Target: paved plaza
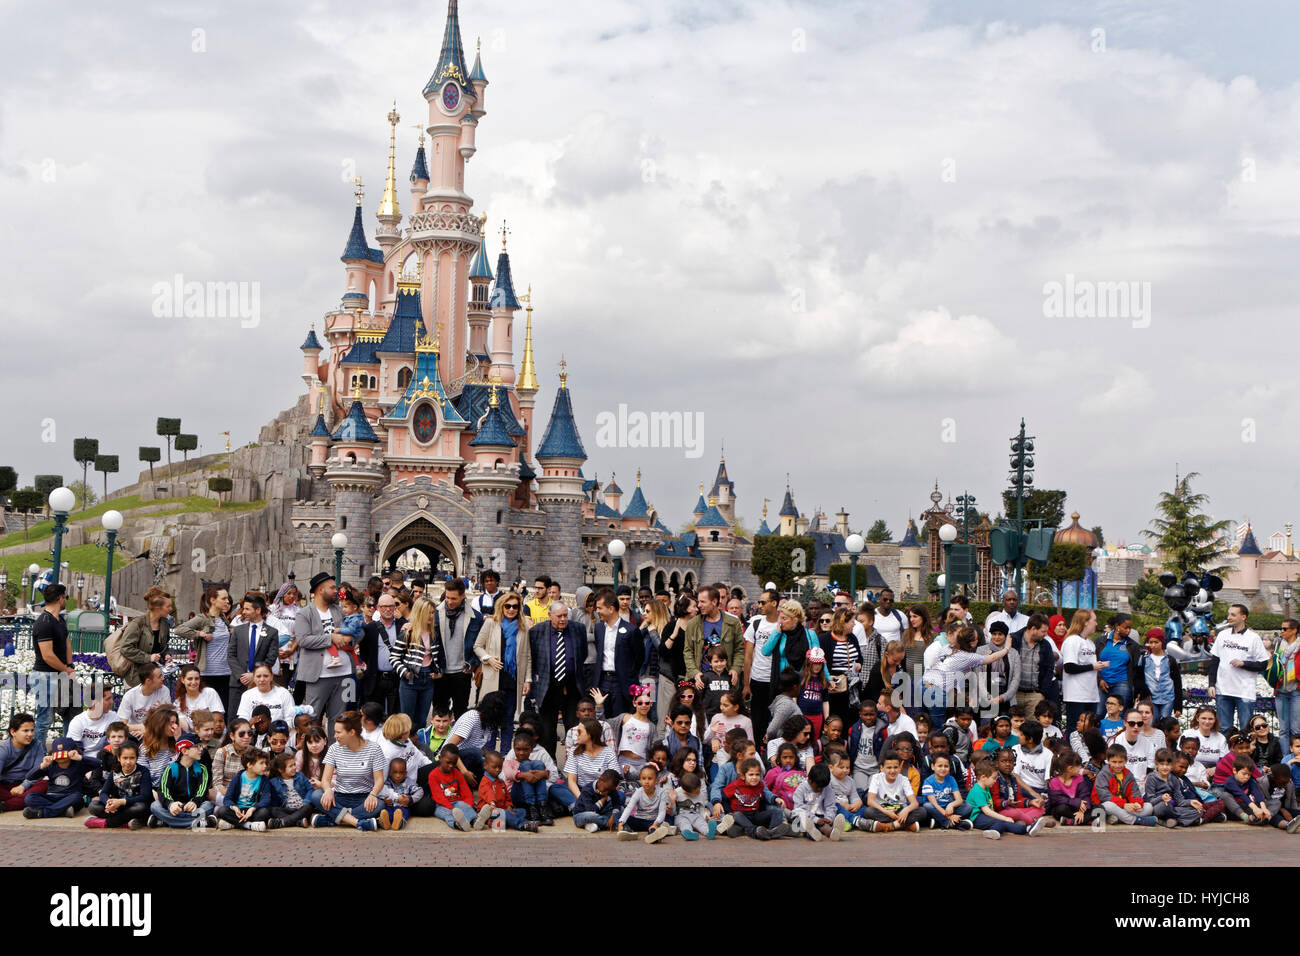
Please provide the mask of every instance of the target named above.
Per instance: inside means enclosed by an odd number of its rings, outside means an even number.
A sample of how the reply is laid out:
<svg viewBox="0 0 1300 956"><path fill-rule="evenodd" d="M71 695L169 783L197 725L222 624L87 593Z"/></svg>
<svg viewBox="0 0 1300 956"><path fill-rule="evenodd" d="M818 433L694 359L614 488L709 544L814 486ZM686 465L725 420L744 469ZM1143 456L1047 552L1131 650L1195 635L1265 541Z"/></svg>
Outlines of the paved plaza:
<svg viewBox="0 0 1300 956"><path fill-rule="evenodd" d="M1176 831L1112 827L1103 832L1057 828L1037 838L1007 836L995 842L974 834L924 831L920 834L851 834L838 843L791 839L765 843L743 838L688 844L676 836L653 846L577 831L567 818L537 834L456 833L434 819L415 820L404 832L363 834L350 829L290 830L269 833L87 830L80 819L25 821L18 813L0 815L0 865L84 867L168 865L403 866L424 864L497 866L642 865L936 866L1104 865L1181 867L1205 865L1224 860L1268 866L1300 864L1300 837L1228 823Z"/></svg>

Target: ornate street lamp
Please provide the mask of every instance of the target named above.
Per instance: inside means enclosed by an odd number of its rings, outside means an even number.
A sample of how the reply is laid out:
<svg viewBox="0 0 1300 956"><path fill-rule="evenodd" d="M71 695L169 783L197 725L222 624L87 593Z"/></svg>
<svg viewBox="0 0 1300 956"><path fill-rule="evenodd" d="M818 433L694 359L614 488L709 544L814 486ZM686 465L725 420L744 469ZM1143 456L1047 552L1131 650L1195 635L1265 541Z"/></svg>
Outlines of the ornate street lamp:
<svg viewBox="0 0 1300 956"><path fill-rule="evenodd" d="M348 537L342 532L336 532L331 539L331 543L334 550L335 558L335 580L336 584L342 580L342 567L345 550L348 544Z"/></svg>
<svg viewBox="0 0 1300 956"><path fill-rule="evenodd" d="M617 589L622 562L622 558L626 550L626 544L620 539L615 538L610 540L607 547L608 552L613 561L613 578L614 588Z"/></svg>
<svg viewBox="0 0 1300 956"><path fill-rule="evenodd" d="M53 569L53 583L59 583L61 572L61 558L62 538L66 528L66 523L68 515L75 506L76 501L74 493L66 487L60 486L52 491L47 499L50 509L54 515L54 546L52 551Z"/></svg>
<svg viewBox="0 0 1300 956"><path fill-rule="evenodd" d="M107 557L104 596L102 607L106 613L111 616L112 610L111 598L112 584L113 562L115 550L121 547L117 541L117 535L123 523L123 515L115 510L108 510L101 516L101 524L106 533L106 540L98 545L107 550Z"/></svg>
<svg viewBox="0 0 1300 956"><path fill-rule="evenodd" d="M958 533L957 527L949 523L945 523L938 532L943 547L945 574L941 575L942 581L942 600L941 613L946 613L949 603L950 596L949 591L948 577L946 573L949 563L949 558L952 544L956 540Z"/></svg>
<svg viewBox="0 0 1300 956"><path fill-rule="evenodd" d="M857 601L856 580L856 569L860 555L865 547L865 540L862 535L853 532L845 540L845 546L850 556L850 592L855 606Z"/></svg>

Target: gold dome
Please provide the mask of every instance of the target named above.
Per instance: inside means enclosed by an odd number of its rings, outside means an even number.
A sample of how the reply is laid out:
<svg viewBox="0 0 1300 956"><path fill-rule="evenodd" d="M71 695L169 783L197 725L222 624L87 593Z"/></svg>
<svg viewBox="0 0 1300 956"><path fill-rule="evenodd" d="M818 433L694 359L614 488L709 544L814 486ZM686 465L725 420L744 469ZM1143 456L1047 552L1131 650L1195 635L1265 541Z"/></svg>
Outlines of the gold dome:
<svg viewBox="0 0 1300 956"><path fill-rule="evenodd" d="M1098 546L1097 536L1091 531L1079 525L1079 513L1074 511L1071 515L1071 525L1057 532L1054 538L1054 542L1080 544L1091 550Z"/></svg>

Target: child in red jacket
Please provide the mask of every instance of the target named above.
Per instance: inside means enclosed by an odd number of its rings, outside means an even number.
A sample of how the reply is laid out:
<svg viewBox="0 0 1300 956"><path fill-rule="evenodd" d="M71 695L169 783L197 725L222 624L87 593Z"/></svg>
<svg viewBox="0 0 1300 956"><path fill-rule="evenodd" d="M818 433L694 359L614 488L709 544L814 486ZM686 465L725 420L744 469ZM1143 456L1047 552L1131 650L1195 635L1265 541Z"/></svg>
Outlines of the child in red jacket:
<svg viewBox="0 0 1300 956"><path fill-rule="evenodd" d="M1144 800L1133 775L1127 768L1127 751L1120 745L1110 745L1106 751L1106 765L1096 775L1093 790L1093 817L1099 819L1104 818L1107 823L1122 823L1153 827L1157 825L1152 806Z"/></svg>
<svg viewBox="0 0 1300 956"><path fill-rule="evenodd" d="M451 743L444 745L439 757L438 763L428 776L429 793L436 805L434 810L435 816L447 823L449 827L468 832L471 828L470 816L473 812L474 797L463 774L457 765L460 757L458 747Z"/></svg>
<svg viewBox="0 0 1300 956"><path fill-rule="evenodd" d="M491 823L494 829L510 829L538 833L537 823L526 818L524 811L513 808L509 788L501 777L504 761L503 756L495 750L487 750L483 752L484 772L478 788L478 813L473 824L473 829L481 829Z"/></svg>

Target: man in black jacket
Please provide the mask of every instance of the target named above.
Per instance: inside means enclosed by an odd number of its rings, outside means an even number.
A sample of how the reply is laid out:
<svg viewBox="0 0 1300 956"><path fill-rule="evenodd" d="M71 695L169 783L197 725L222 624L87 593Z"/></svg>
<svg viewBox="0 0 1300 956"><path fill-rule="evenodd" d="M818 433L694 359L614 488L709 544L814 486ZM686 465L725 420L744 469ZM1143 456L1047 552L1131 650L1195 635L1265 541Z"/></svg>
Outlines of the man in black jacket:
<svg viewBox="0 0 1300 956"><path fill-rule="evenodd" d="M378 620L366 625L360 648L362 659L366 666L362 681L361 693L364 701L380 703L389 716L401 710L398 699L398 676L393 666L393 655L400 633L407 620L396 616L397 606L395 596L382 592L377 601Z"/></svg>
<svg viewBox="0 0 1300 956"><path fill-rule="evenodd" d="M1013 647L1020 655L1020 680L1015 702L1023 708L1026 715L1032 716L1036 705L1045 699L1059 706L1060 700L1060 686L1055 674L1055 656L1046 638L1049 625L1049 619L1042 613L1035 613L1029 617L1026 628L1011 636Z"/></svg>

